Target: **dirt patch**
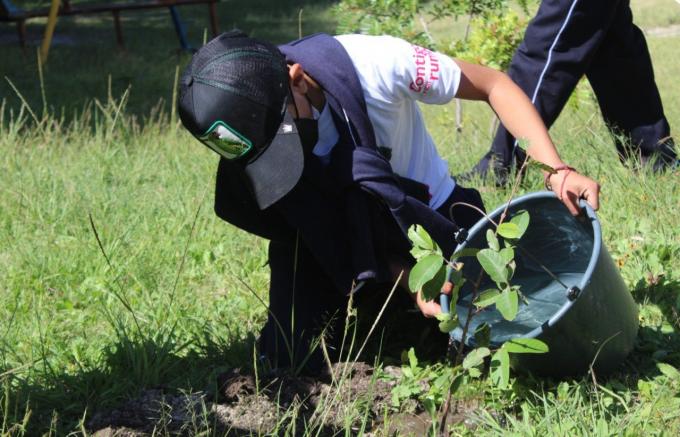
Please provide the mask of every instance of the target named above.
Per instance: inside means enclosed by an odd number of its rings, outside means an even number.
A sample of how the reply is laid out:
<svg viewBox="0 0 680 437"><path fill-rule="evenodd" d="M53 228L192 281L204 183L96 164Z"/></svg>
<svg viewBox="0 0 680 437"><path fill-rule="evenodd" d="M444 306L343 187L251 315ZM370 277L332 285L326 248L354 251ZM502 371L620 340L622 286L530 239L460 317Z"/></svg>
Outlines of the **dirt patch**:
<svg viewBox="0 0 680 437"><path fill-rule="evenodd" d="M297 377L287 374L274 374L258 379L254 375L234 369L219 376L217 393L169 393L161 389L146 390L138 397L113 410L96 413L87 424L97 437L134 437L150 435L195 435L210 429L220 435L302 434L307 430L314 430L315 435L334 435L349 428L353 433L375 435L425 435L431 423L415 401L402 407L397 414L390 410L391 391L402 371L397 367L386 367L378 378L371 366L361 363L340 363L333 366L332 372L318 377ZM450 416L448 423L459 423L465 418ZM383 423L387 413L388 421Z"/></svg>

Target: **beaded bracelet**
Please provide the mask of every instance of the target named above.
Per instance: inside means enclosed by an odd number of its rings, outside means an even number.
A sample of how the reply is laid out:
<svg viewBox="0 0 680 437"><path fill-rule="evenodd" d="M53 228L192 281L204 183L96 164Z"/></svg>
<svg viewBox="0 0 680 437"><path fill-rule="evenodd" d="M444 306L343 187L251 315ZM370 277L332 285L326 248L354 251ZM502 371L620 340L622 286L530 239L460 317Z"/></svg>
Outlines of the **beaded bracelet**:
<svg viewBox="0 0 680 437"><path fill-rule="evenodd" d="M553 191L552 187L550 183L550 176L551 176L559 171L567 171L563 179L558 196L559 196L561 200L565 182L568 176L572 171L577 171L572 167L565 164L554 168L555 173L547 173L544 177L544 185L547 190Z"/></svg>

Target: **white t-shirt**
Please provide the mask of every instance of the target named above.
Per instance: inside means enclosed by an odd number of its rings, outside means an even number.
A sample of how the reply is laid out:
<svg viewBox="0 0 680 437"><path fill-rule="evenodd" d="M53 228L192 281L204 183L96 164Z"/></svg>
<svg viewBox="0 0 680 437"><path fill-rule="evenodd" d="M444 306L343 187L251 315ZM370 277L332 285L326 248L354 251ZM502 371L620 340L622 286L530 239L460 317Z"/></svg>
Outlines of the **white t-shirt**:
<svg viewBox="0 0 680 437"><path fill-rule="evenodd" d="M449 197L456 185L450 175L447 162L439 156L434 143L425 126L424 119L416 101L432 104L444 104L450 102L456 94L459 85L461 72L457 64L449 57L409 43L403 40L388 36L344 35L335 37L345 48L354 65L364 93L369 117L375 131L377 146L391 148L390 163L394 172L401 176L413 179L429 186L431 198L429 204L435 210ZM317 155L322 156L329 154L338 137L327 104L319 116L319 141L313 152Z"/></svg>

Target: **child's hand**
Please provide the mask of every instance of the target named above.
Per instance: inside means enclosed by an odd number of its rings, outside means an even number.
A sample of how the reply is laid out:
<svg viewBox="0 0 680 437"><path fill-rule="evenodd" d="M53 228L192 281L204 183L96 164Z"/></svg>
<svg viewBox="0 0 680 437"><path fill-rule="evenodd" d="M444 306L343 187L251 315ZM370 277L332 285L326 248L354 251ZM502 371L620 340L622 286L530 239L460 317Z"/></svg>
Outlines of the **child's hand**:
<svg viewBox="0 0 680 437"><path fill-rule="evenodd" d="M549 176L548 179L550 188L566 206L569 210L571 214L575 216L580 214L579 200L583 197L594 210L599 210L599 197L600 187L597 182L569 168L567 168Z"/></svg>
<svg viewBox="0 0 680 437"><path fill-rule="evenodd" d="M422 297L421 291L416 294L416 302L421 312L425 317L430 318L435 317L442 312L441 307L435 300L431 301L425 301ZM453 285L451 281L446 281L443 285L441 291L442 294L450 295L453 289Z"/></svg>
<svg viewBox="0 0 680 437"><path fill-rule="evenodd" d="M422 296L422 292L420 290L416 296L416 303L422 314L427 318L432 318L436 316L442 312L441 307L435 300L429 301L425 301Z"/></svg>

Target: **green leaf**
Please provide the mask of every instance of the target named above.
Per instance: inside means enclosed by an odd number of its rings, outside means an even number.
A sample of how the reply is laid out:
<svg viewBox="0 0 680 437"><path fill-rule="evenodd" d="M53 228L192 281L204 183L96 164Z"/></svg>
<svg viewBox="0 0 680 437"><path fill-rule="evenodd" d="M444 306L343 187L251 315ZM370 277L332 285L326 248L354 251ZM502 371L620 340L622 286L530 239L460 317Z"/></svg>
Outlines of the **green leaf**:
<svg viewBox="0 0 680 437"><path fill-rule="evenodd" d="M408 237L414 246L418 248L431 251L435 250L435 243L424 228L419 225L414 225L408 228Z"/></svg>
<svg viewBox="0 0 680 437"><path fill-rule="evenodd" d="M473 350L466 356L463 362L463 369L469 369L475 367L483 363L484 358L490 355L490 350L485 347L481 347Z"/></svg>
<svg viewBox="0 0 680 437"><path fill-rule="evenodd" d="M556 392L557 390L557 395L558 399L563 400L563 401L568 399L569 393L569 383L565 381L562 381L558 386Z"/></svg>
<svg viewBox="0 0 680 437"><path fill-rule="evenodd" d="M407 353L409 365L411 369L413 369L417 368L418 364L418 360L415 354L415 350L412 346Z"/></svg>
<svg viewBox="0 0 680 437"><path fill-rule="evenodd" d="M447 320L440 321L439 325L438 325L441 332L445 333L449 333L453 330L458 327L459 322L457 314L455 314Z"/></svg>
<svg viewBox="0 0 680 437"><path fill-rule="evenodd" d="M459 368L455 369L458 370L455 375L451 384L450 388L450 392L455 393L459 390L462 385L463 381L464 383L464 378L462 373L460 373Z"/></svg>
<svg viewBox="0 0 680 437"><path fill-rule="evenodd" d="M500 290L494 289L487 289L479 294L477 298L474 303L477 307L484 308L491 305L495 303L501 294Z"/></svg>
<svg viewBox="0 0 680 437"><path fill-rule="evenodd" d="M437 409L436 405L434 401L431 397L427 397L421 400L424 408L430 415L430 417L434 418L436 417Z"/></svg>
<svg viewBox="0 0 680 437"><path fill-rule="evenodd" d="M480 249L476 248L464 248L457 251L452 255L450 259L453 260L464 257L472 257L476 256Z"/></svg>
<svg viewBox="0 0 680 437"><path fill-rule="evenodd" d="M466 281L465 279L461 279L459 282L455 283L453 288L449 297L451 307L454 308L458 300L460 290L465 283Z"/></svg>
<svg viewBox="0 0 680 437"><path fill-rule="evenodd" d="M498 251L500 248L499 242L494 232L490 229L488 229L486 233L486 237L488 244L489 248L493 250L494 251Z"/></svg>
<svg viewBox="0 0 680 437"><path fill-rule="evenodd" d="M527 210L520 210L513 216L510 222L516 224L519 230L519 234L518 239L522 237L526 231L529 225L530 220L530 216Z"/></svg>
<svg viewBox="0 0 680 437"><path fill-rule="evenodd" d="M426 250L415 246L411 248L410 253L416 260L417 261L428 255L434 253L430 250Z"/></svg>
<svg viewBox="0 0 680 437"><path fill-rule="evenodd" d="M439 270L432 279L423 284L422 289L422 296L425 301L431 301L436 299L440 296L442 287L445 281L446 273L446 268L442 263Z"/></svg>
<svg viewBox="0 0 680 437"><path fill-rule="evenodd" d="M395 407L399 407L401 403L400 400L401 399L405 397L403 394L403 388L398 385L393 388L392 393L391 401L391 405Z"/></svg>
<svg viewBox="0 0 680 437"><path fill-rule="evenodd" d="M483 249L477 254L477 258L484 270L495 283L507 283L508 279L507 272L505 268L506 264L500 254L490 249Z"/></svg>
<svg viewBox="0 0 680 437"><path fill-rule="evenodd" d="M464 279L462 269L457 269L451 268L452 267L447 267L447 272L449 276L447 279L455 285L465 280Z"/></svg>
<svg viewBox="0 0 680 437"><path fill-rule="evenodd" d="M509 284L514 274L516 265L514 261L514 255L515 255L513 247L506 247L499 252L503 260L506 264L506 283Z"/></svg>
<svg viewBox="0 0 680 437"><path fill-rule="evenodd" d="M515 256L514 249L511 247L507 247L499 251L501 258L506 265L513 261L514 259L514 254Z"/></svg>
<svg viewBox="0 0 680 437"><path fill-rule="evenodd" d="M443 321L447 321L451 319L452 317L450 312L441 312L435 315L435 317L438 321L442 322Z"/></svg>
<svg viewBox="0 0 680 437"><path fill-rule="evenodd" d="M674 367L668 364L659 362L661 363L657 363L657 368L666 376L674 380L679 381L680 381L680 372Z"/></svg>
<svg viewBox="0 0 680 437"><path fill-rule="evenodd" d="M490 376L492 383L497 387L501 389L506 389L509 383L510 363L508 351L502 348L495 352L491 359Z"/></svg>
<svg viewBox="0 0 680 437"><path fill-rule="evenodd" d="M505 350L510 353L535 353L533 354L545 353L549 351L548 345L542 341L534 338L515 338L504 343L502 347Z"/></svg>
<svg viewBox="0 0 680 437"><path fill-rule="evenodd" d="M443 312L443 311L435 316L438 321L439 319L439 330L445 333L449 333L458 327L458 313L455 312L455 306L451 304L451 308L448 313Z"/></svg>
<svg viewBox="0 0 680 437"><path fill-rule="evenodd" d="M482 373L478 368L474 367L468 369L468 373L470 377L475 378L479 378L482 374Z"/></svg>
<svg viewBox="0 0 680 437"><path fill-rule="evenodd" d="M504 222L499 225L497 229L498 234L507 239L512 239L512 240L520 238L521 235L520 230L517 224L510 222Z"/></svg>
<svg viewBox="0 0 680 437"><path fill-rule="evenodd" d="M435 378L432 383L432 387L441 392L443 392L449 388L451 383L451 374L448 372L444 372L444 373Z"/></svg>
<svg viewBox="0 0 680 437"><path fill-rule="evenodd" d="M443 264L443 257L438 254L431 254L420 259L412 269L409 275L409 287L413 293L414 293L422 289L423 285L436 276Z"/></svg>
<svg viewBox="0 0 680 437"><path fill-rule="evenodd" d="M474 332L474 336L476 345L484 347L488 347L490 343L490 339L491 331L490 326L486 323L481 323Z"/></svg>
<svg viewBox="0 0 680 437"><path fill-rule="evenodd" d="M412 249L410 251L411 254L417 261L428 255L436 253L442 254L437 245L422 226L414 225L408 229L408 237L413 245Z"/></svg>
<svg viewBox="0 0 680 437"><path fill-rule="evenodd" d="M501 294L496 301L496 308L506 320L512 321L516 317L518 310L518 295L516 290L506 289Z"/></svg>

